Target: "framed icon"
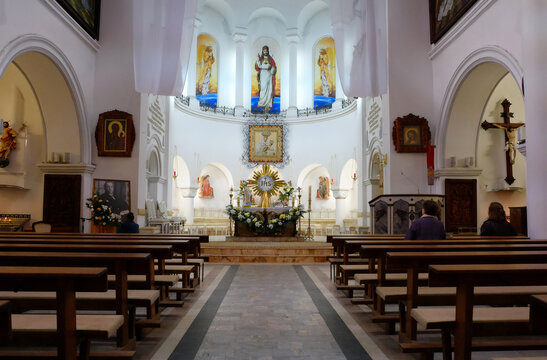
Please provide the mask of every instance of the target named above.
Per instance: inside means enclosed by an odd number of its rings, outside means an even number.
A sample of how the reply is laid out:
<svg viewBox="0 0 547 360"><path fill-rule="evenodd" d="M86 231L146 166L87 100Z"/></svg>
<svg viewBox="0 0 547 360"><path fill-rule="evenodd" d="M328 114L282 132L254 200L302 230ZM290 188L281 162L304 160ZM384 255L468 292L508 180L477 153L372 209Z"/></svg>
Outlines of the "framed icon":
<svg viewBox="0 0 547 360"><path fill-rule="evenodd" d="M249 125L249 162L270 162L274 163L279 162L283 162L283 125Z"/></svg>
<svg viewBox="0 0 547 360"><path fill-rule="evenodd" d="M99 115L95 136L99 156L127 157L131 157L132 150L135 139L135 131L131 114L117 110L113 110Z"/></svg>
<svg viewBox="0 0 547 360"><path fill-rule="evenodd" d="M396 152L427 152L427 145L429 145L431 136L427 120L424 118L411 114L397 118L394 122L392 136Z"/></svg>

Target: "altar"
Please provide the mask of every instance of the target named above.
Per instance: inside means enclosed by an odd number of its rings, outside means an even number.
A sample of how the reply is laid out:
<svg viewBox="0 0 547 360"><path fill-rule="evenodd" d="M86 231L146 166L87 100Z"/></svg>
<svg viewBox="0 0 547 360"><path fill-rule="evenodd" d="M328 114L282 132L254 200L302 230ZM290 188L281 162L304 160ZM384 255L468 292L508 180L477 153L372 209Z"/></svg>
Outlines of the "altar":
<svg viewBox="0 0 547 360"><path fill-rule="evenodd" d="M234 236L256 237L261 236L297 236L297 231L296 225L299 217L295 213L294 207L270 207L266 208L260 207L246 207L241 209L241 214L233 218L234 222Z"/></svg>

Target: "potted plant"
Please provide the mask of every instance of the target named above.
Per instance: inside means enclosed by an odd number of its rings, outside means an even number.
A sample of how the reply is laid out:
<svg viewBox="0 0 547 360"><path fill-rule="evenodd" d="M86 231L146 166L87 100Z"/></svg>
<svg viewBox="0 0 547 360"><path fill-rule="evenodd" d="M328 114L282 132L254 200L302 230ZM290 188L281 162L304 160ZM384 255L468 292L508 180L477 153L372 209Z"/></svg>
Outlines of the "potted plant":
<svg viewBox="0 0 547 360"><path fill-rule="evenodd" d="M121 222L121 220L119 216L113 213L108 201L101 199L98 193L95 193L92 197L87 199L86 203L86 207L91 210L91 231L93 233L114 233Z"/></svg>

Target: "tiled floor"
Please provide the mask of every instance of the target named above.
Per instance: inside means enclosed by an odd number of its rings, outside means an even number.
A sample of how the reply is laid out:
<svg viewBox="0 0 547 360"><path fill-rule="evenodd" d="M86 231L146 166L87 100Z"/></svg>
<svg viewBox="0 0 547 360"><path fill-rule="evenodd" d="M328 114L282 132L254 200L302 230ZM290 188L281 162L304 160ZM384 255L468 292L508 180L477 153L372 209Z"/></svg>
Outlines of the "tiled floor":
<svg viewBox="0 0 547 360"><path fill-rule="evenodd" d="M370 312L367 307L354 305L330 282L328 265L311 265L257 264L226 265L206 264L205 281L196 292L185 299L186 303L182 308L170 308L162 312L162 328L153 330L145 334L143 340L138 342L136 359L340 359L390 359L399 360L420 358L414 355L400 353L397 335L387 335L383 327L370 321ZM472 358L483 360L498 357L509 358L519 356L547 356L547 351L530 352L474 353ZM430 334L434 341L438 335ZM441 359L440 353L434 359Z"/></svg>

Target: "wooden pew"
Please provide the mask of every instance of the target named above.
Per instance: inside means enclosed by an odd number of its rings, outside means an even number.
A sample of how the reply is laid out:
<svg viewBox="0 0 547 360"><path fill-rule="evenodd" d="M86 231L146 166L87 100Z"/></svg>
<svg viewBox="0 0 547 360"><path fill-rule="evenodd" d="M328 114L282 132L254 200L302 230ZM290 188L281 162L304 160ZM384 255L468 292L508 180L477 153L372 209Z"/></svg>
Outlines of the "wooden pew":
<svg viewBox="0 0 547 360"><path fill-rule="evenodd" d="M431 265L429 272L430 286L457 286L457 292L455 319L454 344L454 354L455 360L471 360L472 342L473 310L473 294L474 286L480 285L487 286L510 285L514 284L527 285L547 285L547 266L546 262L547 254L542 255L534 252L527 256L514 253L513 263L505 264L484 264L462 265ZM543 343L547 348L547 340ZM526 263L519 263L526 259ZM499 344L503 348L503 341Z"/></svg>
<svg viewBox="0 0 547 360"><path fill-rule="evenodd" d="M75 302L75 291L107 291L107 272L105 268L35 267L14 267L0 266L0 290L9 291L56 291L57 297L56 331L57 335L57 357L61 359L73 360L77 359L78 334L82 335L82 331L78 329ZM114 315L107 318L114 321L118 318L119 324L123 322L122 316ZM81 349L85 353L89 349L85 347ZM4 355L0 350L0 358ZM102 320L107 322L106 317Z"/></svg>
<svg viewBox="0 0 547 360"><path fill-rule="evenodd" d="M499 251L526 250L547 250L547 243L543 242L531 243L527 242L522 244L507 244L502 239L500 243L490 241L486 244L478 243L478 244L473 241L456 244L447 244L442 240L435 244L433 240L426 245L391 245L389 242L384 245L367 245L361 246L360 255L377 262L377 268L376 279L371 286L371 293L374 312L373 321L378 322L388 322L390 331L394 331L394 322L398 321L399 315L385 315L385 305L382 299L377 297L375 293L375 288L382 286L392 286L396 284L387 275L386 258L387 252L416 252L425 253L435 251L450 252L467 251L491 251L495 250ZM419 271L413 274L414 287L427 280L426 278L419 279ZM407 268L390 266L390 271L403 271L407 272ZM355 277L360 281L365 281L372 276L364 275ZM393 276L398 282L406 280L408 283L408 275L401 278L400 276ZM421 271L426 272L428 268L422 268Z"/></svg>
<svg viewBox="0 0 547 360"><path fill-rule="evenodd" d="M488 264L521 263L539 263L547 261L547 251L473 251L448 252L388 252L387 257L388 267L399 270L403 269L407 269L407 295L406 304L407 310L401 328L400 338L403 351L408 352L437 351L439 347L423 346L423 344L411 342L416 339L416 322L411 315L418 302L418 295L417 276L419 272L426 271L430 264ZM447 283L445 286L454 286ZM429 281L431 285L431 279Z"/></svg>
<svg viewBox="0 0 547 360"><path fill-rule="evenodd" d="M30 252L0 252L0 263L6 266L42 266L49 267L57 265L72 267L80 266L89 267L106 267L109 273L115 274L117 279L114 298L96 298L90 294L91 302L98 304L109 299L107 308L114 309L118 315L123 315L123 324L118 333L117 339L119 347L126 347L130 343L129 310L128 284L127 277L128 271L149 273L152 265L152 259L149 254L131 253L116 254L108 253ZM30 303L31 308L36 309L36 305L41 305L41 309L52 308L46 297L39 297L35 300L18 292L10 296L17 306L17 299L24 299L27 305ZM0 298L7 295L0 292ZM86 293L79 293L84 299ZM78 298L77 303L82 302ZM134 338L131 345L134 346ZM153 311L150 316L154 317Z"/></svg>

